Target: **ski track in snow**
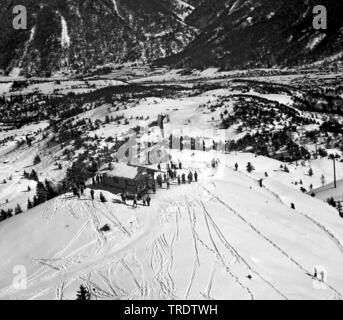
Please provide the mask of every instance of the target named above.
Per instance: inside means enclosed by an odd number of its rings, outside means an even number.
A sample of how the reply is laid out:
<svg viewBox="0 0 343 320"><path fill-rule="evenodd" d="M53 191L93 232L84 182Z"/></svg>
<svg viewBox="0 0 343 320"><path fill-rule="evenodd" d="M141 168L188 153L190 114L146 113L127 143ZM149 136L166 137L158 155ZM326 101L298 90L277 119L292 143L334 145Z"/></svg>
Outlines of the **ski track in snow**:
<svg viewBox="0 0 343 320"><path fill-rule="evenodd" d="M295 212L301 215L312 223L314 224L322 230L333 242L337 247L342 254L343 254L343 246L339 239L335 236L333 232L328 229L318 221L311 217L309 215L298 210L295 210ZM283 199L276 193L271 189L265 185L263 185L264 190L265 189L273 195L277 200L283 204L288 207L288 203L287 205ZM248 175L247 174L240 171L240 173L241 173L252 180L258 185L258 181ZM230 169L232 169L227 166L226 167Z"/></svg>
<svg viewBox="0 0 343 320"><path fill-rule="evenodd" d="M89 219L86 221L70 240L67 245L51 258L45 259L35 259L41 266L33 274L28 277L27 285L29 289L32 293L29 299L37 298L48 292L54 291L54 295L56 299L63 299L66 283L70 283L78 279L84 280L90 287L95 287L93 293L101 297L110 299L129 298L133 295L128 293L124 290L116 285L110 275L109 271L108 284L111 284L109 292L104 291L89 279L92 272L92 267L97 266L97 270L108 264L110 270L120 262L125 266L127 266L126 270L134 277L136 277L124 260L124 256L118 262L113 262L110 248L106 238L101 230L100 217L98 213L110 221L129 239L131 234L118 219L111 213L106 213L107 207L102 206L100 211L94 203L84 199L80 199L80 207L76 213L71 200L78 200L74 197L65 197L55 200L49 214L43 218L50 220L61 208L67 209L67 214L73 218L77 219L86 213ZM93 227L95 235L95 239L76 249L63 258L63 256L80 237L89 226ZM87 247L96 244L96 251L93 262L86 257L85 260L80 261L74 258L75 254ZM143 297L147 296L148 290L144 283L143 270L141 265L141 272L142 284L135 278L133 282L137 284L138 296ZM15 290L11 287L1 289L0 296L6 296L15 294ZM143 230L132 240L138 244L140 238L148 236L144 227ZM172 259L170 259L171 263L167 270L170 284L173 292L174 284L172 279L169 273L172 266ZM43 287L47 288L52 281L59 281L59 285L42 290ZM168 247L166 239L163 236L159 242ZM129 244L124 243L124 247L118 251L124 253ZM152 232L151 227L153 218L152 217L147 221L150 227L149 231ZM70 271L67 269L76 263L81 263L81 265L75 266ZM138 260L136 264L141 264ZM168 297L173 297L172 293Z"/></svg>
<svg viewBox="0 0 343 320"><path fill-rule="evenodd" d="M333 242L337 247L342 254L343 254L343 246L339 239L335 236L333 232L332 232L319 222L313 218L309 216L309 215L298 210L295 210L295 212L301 215L312 223L314 224L322 230ZM288 203L287 205L283 199L275 192L269 187L264 184L263 187L266 190L278 200L279 202L288 207ZM239 172L251 180L257 185L260 183L255 179L247 174L241 171L239 171ZM225 167L233 171L235 171L233 169L226 165L225 166Z"/></svg>
<svg viewBox="0 0 343 320"><path fill-rule="evenodd" d="M266 241L269 243L283 255L299 268L306 276L312 273L308 270L304 267L295 259L286 252L270 239L260 231L251 223L235 210L232 208L225 202L205 187L203 186L201 187L210 195L220 203L231 212L237 216L255 232ZM325 283L329 289L339 296L341 298L343 298L342 294L336 289L331 285L327 283Z"/></svg>
<svg viewBox="0 0 343 320"><path fill-rule="evenodd" d="M239 277L232 272L223 257L223 253L219 250L212 233L210 229L209 222L210 221L212 226L221 242L229 251L231 255L235 258L236 262L239 260L243 261L250 271L251 271L255 274L260 278L278 294L283 298L287 299L275 286L266 280L245 261L232 246L228 244L228 243L224 237L220 232L218 227L215 223L212 217L206 208L203 202L199 200L199 207L203 208L205 222L212 245L214 249L212 249L201 240L195 229L196 229L196 216L194 210L192 215L191 210L191 200L186 198L185 202L186 210L188 214L193 237L194 247L193 245L196 255L196 260L193 269L191 277L186 294L185 298L187 301L195 276L196 272L200 264L197 242L198 242L207 250L217 257L224 267L226 271L243 290L247 291L249 296L253 301L254 297L249 287L244 285L239 279ZM200 293L203 297L208 295L212 286L213 277L214 271L212 274L207 290L207 294ZM178 207L178 211L180 212L180 207ZM198 200L195 199L193 202Z"/></svg>
<svg viewBox="0 0 343 320"><path fill-rule="evenodd" d="M56 300L63 300L64 289L65 289L66 284L67 283L63 282L61 284L57 286L56 291Z"/></svg>
<svg viewBox="0 0 343 320"><path fill-rule="evenodd" d="M196 273L198 267L200 267L199 250L198 251L197 239L195 235L195 218L194 214L192 219L192 215L190 211L190 205L186 197L187 208L187 212L189 217L193 240L195 253L195 261L190 280L187 290L185 298L185 300L187 300L189 296L194 280Z"/></svg>
<svg viewBox="0 0 343 320"><path fill-rule="evenodd" d="M112 213L110 211L106 205L105 203L106 209L109 213L108 215L104 210L103 210L99 207L96 208L96 210L97 210L101 213L110 221L120 229L123 233L125 235L129 237L131 237L131 233L127 230L117 217Z"/></svg>
<svg viewBox="0 0 343 320"><path fill-rule="evenodd" d="M254 269L251 266L238 252L237 249L232 246L227 240L216 223L214 221L212 217L207 210L205 205L201 200L200 203L203 208L204 212L207 216L216 231L217 234L223 243L237 259L243 262L249 270L257 276L264 282L269 286L278 294L283 298L287 300L287 297L269 281L267 280L259 273Z"/></svg>
<svg viewBox="0 0 343 320"><path fill-rule="evenodd" d="M159 287L161 295L166 299L175 299L174 289L175 291L175 285L170 273L173 265L173 256L172 247L169 246L165 239L163 234L155 240L152 246L150 266L153 271L155 279Z"/></svg>
<svg viewBox="0 0 343 320"><path fill-rule="evenodd" d="M185 210L188 214L193 240L193 245L195 253L195 260L192 272L188 286L186 291L185 300L189 298L190 293L195 277L196 273L198 269L201 265L199 255L199 251L197 243L199 241L202 246L216 257L216 259L220 261L223 266L225 270L234 280L244 291L246 291L250 299L253 301L254 297L249 287L243 284L240 280L238 276L233 273L228 264L223 257L223 253L219 250L218 246L210 229L208 216L209 214L205 207L203 207L204 211L204 216L206 225L211 242L214 249L212 249L201 240L199 236L196 232L196 219L195 210L192 214L192 201L186 197L185 200ZM228 249L230 253L235 258L236 262L238 258L237 256L230 246L225 245L226 249ZM212 282L213 278L211 278L207 291L208 292L212 286ZM215 233L219 236L218 231L215 228ZM211 224L215 223L214 222L211 217ZM202 297L205 294L200 293ZM180 208L178 205L178 209L180 212ZM276 290L279 295L280 292ZM221 241L223 240L219 237Z"/></svg>
<svg viewBox="0 0 343 320"><path fill-rule="evenodd" d="M226 270L226 272L230 274L230 275L241 288L242 286L242 289L246 290L251 300L254 300L254 296L249 288L250 287L245 286L239 279L237 275L233 274L229 267L226 263L215 242L209 226L208 220L208 216L206 211L204 208L204 214L206 225L208 232L210 238L213 246L216 252L218 257L222 263Z"/></svg>
<svg viewBox="0 0 343 320"><path fill-rule="evenodd" d="M215 288L214 278L222 268L250 300L257 299L257 294L243 275L247 269L262 281L263 285L269 288L281 298L287 300L287 296L274 284L257 271L253 263L248 262L239 250L229 242L204 199L204 195L209 195L211 199L224 206L226 212L233 214L260 238L285 257L307 277L311 274L304 266L243 216L203 183L199 183L197 188L191 190L191 193L180 200L166 199L165 203L173 209L172 215L165 224L159 221L157 226L156 217L151 216L144 221L144 225L137 235L126 227L109 205L84 199L78 200L74 197L62 197L55 200L50 206L49 214L45 214L44 219L51 220L62 207L72 219L89 218L82 224L64 247L51 258L40 258L35 261L41 265L28 279L28 288L32 287L31 299L40 297L50 291L58 301L66 298L66 287L76 280L83 280L96 298L107 299L129 299L133 298L148 299L154 295L164 299L175 299L181 296L185 299L194 298L197 294L206 299L214 299L213 292ZM181 294L175 292L179 289L173 276L173 270L175 259L174 247L180 237L180 223L187 224L186 230L190 233L189 251L194 253L194 260L187 270L187 278ZM196 278L204 266L201 256L204 251L214 257L213 265L203 289L198 292L194 292L197 285ZM304 213L296 211L326 233L343 254L343 246L333 233L319 222ZM116 275L120 267L120 272L125 275L134 289L128 292L117 283ZM90 230L94 238L82 246L70 251L86 230ZM118 231L115 238L101 231L103 220L109 221ZM76 254L91 245L95 245L95 253L88 257L77 258ZM265 190L281 203L285 204L278 194L265 185L261 190ZM324 283L337 297L342 298L342 294L332 285ZM0 290L0 297L16 293L10 288ZM138 246L147 250L147 256L138 256L136 250ZM117 251L114 245L118 235L123 242ZM246 174L238 172L258 185L258 181ZM198 232L200 227L205 228L206 233L201 236ZM135 211L139 216L146 213L140 210ZM149 225L154 220L156 228ZM51 283L55 283L48 290L47 286ZM213 176L218 172L214 171Z"/></svg>
<svg viewBox="0 0 343 320"><path fill-rule="evenodd" d="M99 218L96 211L97 208L95 207L94 203L90 204L87 202L85 202L86 208L89 210L87 210L90 214L90 216L92 223L93 228L97 238L97 247L96 252L99 257L102 253L105 245L107 243L106 238L101 230L101 226Z"/></svg>

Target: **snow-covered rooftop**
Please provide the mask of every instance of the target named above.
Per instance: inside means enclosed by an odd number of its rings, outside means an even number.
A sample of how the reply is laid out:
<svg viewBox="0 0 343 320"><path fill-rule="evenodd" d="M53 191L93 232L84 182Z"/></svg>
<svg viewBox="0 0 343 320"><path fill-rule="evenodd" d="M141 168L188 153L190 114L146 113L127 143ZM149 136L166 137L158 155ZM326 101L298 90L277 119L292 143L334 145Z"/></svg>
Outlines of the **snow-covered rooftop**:
<svg viewBox="0 0 343 320"><path fill-rule="evenodd" d="M108 170L108 165L107 168L104 168L105 174L110 177L116 177L130 179L134 179L138 178L141 174L146 172L152 169L144 168L146 167L134 166L123 163L115 163L112 170Z"/></svg>

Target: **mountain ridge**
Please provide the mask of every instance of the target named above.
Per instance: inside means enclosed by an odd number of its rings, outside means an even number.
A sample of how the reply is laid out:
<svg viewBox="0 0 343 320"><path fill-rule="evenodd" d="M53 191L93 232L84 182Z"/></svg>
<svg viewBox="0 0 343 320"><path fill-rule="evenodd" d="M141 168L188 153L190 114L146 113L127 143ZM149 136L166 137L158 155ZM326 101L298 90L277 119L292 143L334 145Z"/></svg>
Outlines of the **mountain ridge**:
<svg viewBox="0 0 343 320"><path fill-rule="evenodd" d="M63 0L35 1L25 0L19 3L27 7L28 17L28 30L18 30L12 28L13 13L9 9L20 2L9 0L0 12L2 22L0 26L5 31L0 39L0 68L8 74L14 71L14 75L24 74L47 75L62 70L72 70L78 73L85 73L96 66L111 63L139 62L148 63L156 59L179 52L197 35L197 29L188 25L182 20L193 8L185 2L181 3L175 0L143 0L138 2L134 0L109 0L99 1Z"/></svg>
<svg viewBox="0 0 343 320"><path fill-rule="evenodd" d="M343 51L343 23L340 18L343 14L343 5L326 0L285 1L267 0L256 1L242 0L223 0L216 11L218 16L211 15L207 9L210 2L206 1L200 6L187 18L188 22L202 29L202 33L181 53L159 61L158 64L167 64L177 68L198 68L217 67L225 69L285 66L295 66L314 62ZM326 6L328 13L328 30L315 30L313 26L313 8L318 4Z"/></svg>
<svg viewBox="0 0 343 320"><path fill-rule="evenodd" d="M86 74L99 67L108 70L107 65L129 63L167 65L173 68L191 68L202 69L213 67L226 70L255 68L286 67L305 65L328 58L343 52L343 5L327 0L282 1L274 0L218 0L214 2L210 0L143 0L138 2L134 0L64 0L60 1L4 0L5 4L0 11L0 27L4 31L0 37L0 72L14 76L49 76L63 72L69 74ZM28 9L28 30L18 30L12 28L13 13L10 9L17 4L24 4ZM328 13L328 30L315 30L312 25L314 16L311 9L318 4L326 6Z"/></svg>

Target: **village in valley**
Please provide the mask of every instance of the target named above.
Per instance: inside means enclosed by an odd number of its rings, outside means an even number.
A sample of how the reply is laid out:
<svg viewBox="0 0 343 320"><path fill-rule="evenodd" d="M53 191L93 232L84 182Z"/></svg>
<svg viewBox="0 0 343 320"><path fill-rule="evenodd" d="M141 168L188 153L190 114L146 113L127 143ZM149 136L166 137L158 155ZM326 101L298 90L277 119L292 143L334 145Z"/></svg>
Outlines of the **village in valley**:
<svg viewBox="0 0 343 320"><path fill-rule="evenodd" d="M212 68L201 73L150 68L144 76L122 77L114 72L104 80L103 76L79 79L21 79L0 83L0 200L0 235L6 242L1 240L0 253L7 258L0 266L0 298L73 299L80 288L92 299L202 299L259 298L276 299L343 298L343 280L339 267L343 259L343 121L341 73L324 74L318 69L313 70L313 76L298 70L257 69L244 72L221 72ZM10 284L12 269L15 264L25 264L29 276L26 290L16 291ZM316 284L324 284L326 290L315 290ZM318 278L316 269L325 271Z"/></svg>

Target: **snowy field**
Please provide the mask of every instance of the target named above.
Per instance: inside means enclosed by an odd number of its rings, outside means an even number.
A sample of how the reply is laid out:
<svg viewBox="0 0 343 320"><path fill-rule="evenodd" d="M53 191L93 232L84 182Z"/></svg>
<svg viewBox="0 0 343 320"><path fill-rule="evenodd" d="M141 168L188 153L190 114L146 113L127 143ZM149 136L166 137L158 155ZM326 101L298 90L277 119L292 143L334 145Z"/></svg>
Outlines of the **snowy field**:
<svg viewBox="0 0 343 320"><path fill-rule="evenodd" d="M19 91L11 91L12 89L13 82L8 82L10 81L0 83L0 95L5 95L10 93L14 94L18 94L25 95L34 92L40 93L45 95L49 95L53 94L57 95L66 95L72 92L76 94L88 93L99 89L104 88L111 86L120 86L127 85L125 82L116 80L109 79L99 80L101 79L85 81L77 80L61 80L57 78L56 79L46 80L41 80L37 83L29 84L24 88Z"/></svg>
<svg viewBox="0 0 343 320"><path fill-rule="evenodd" d="M248 154L228 155L217 154L220 164L215 170L209 165L214 154L199 152L173 152L173 159L182 161L186 170L190 169L199 171L200 182L189 185L172 185L171 190L158 189L156 195L152 195L152 206L135 208L116 203L117 198L109 193L104 193L109 202L103 204L98 199L91 201L88 190L80 200L67 193L36 208L29 212L0 223L0 254L3 258L0 267L0 299L73 299L80 284L86 284L97 299L335 299L342 298L343 288L343 275L341 271L343 260L343 224L336 211L323 202L301 193L283 182L278 172L273 173L279 164ZM18 265L26 266L28 278L27 290L15 290L11 284L13 277L13 268ZM310 277L315 266L325 266L326 274L325 284ZM243 164L250 160L256 167L256 172L250 175L243 168L235 173L233 165L237 162ZM262 189L258 183L259 176L266 170L272 174L264 182ZM107 223L112 231L106 233L98 230ZM290 208L291 203L295 203L296 211Z"/></svg>

